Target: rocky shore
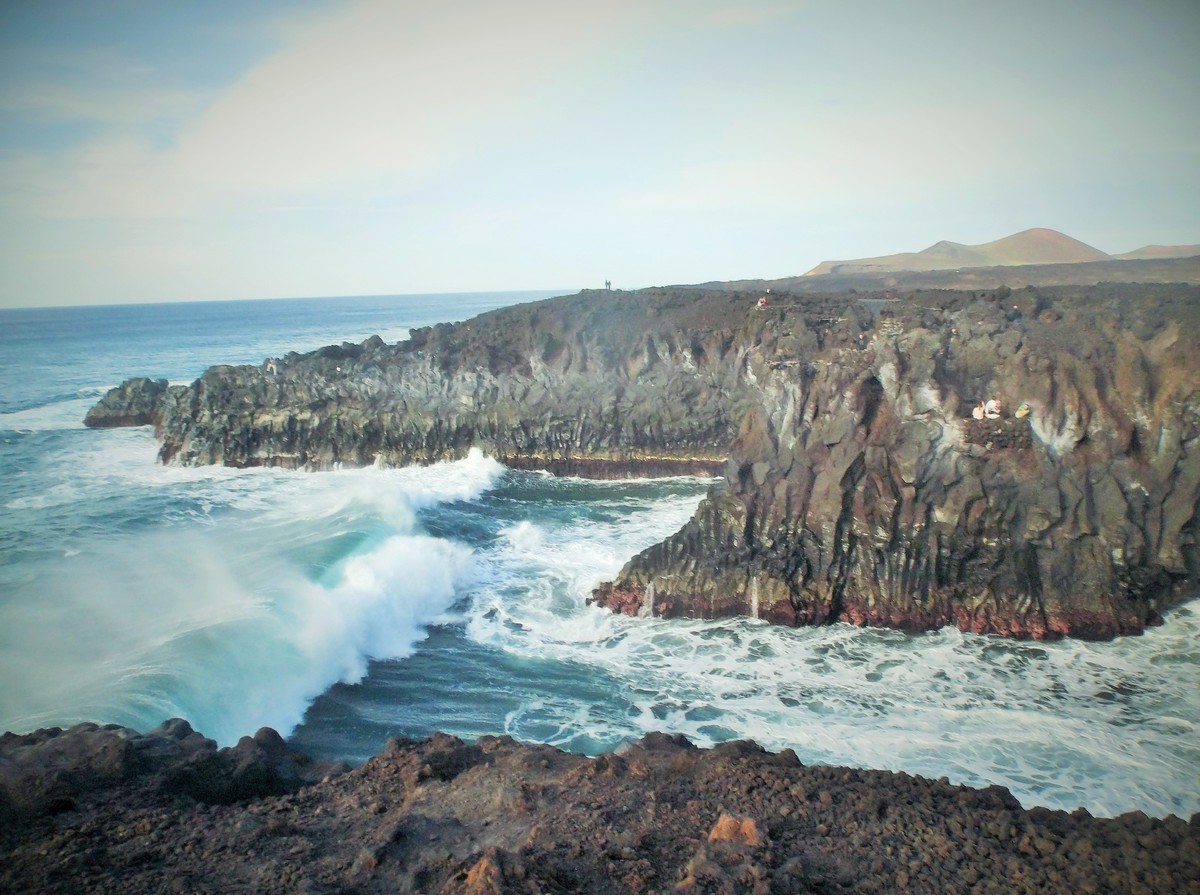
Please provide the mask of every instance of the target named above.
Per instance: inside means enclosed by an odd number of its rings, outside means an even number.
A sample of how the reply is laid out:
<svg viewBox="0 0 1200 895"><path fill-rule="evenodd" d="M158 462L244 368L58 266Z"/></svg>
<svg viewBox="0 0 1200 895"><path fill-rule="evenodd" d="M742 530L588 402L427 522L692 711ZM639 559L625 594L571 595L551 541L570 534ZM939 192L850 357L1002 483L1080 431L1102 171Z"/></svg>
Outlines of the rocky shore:
<svg viewBox="0 0 1200 895"><path fill-rule="evenodd" d="M222 751L178 719L147 733L93 724L0 737L0 891L128 893L265 891L287 893L687 893L1130 893L1140 895L1200 892L1200 817L1154 819L1137 812L1110 819L1043 809L1024 810L1004 788L972 789L899 773L803 766L791 751L773 755L744 740L701 751L680 737L652 734L616 753L591 758L489 736L472 745L442 734L423 741L396 740L356 770L313 762L292 750L269 728Z"/></svg>
<svg viewBox="0 0 1200 895"><path fill-rule="evenodd" d="M599 604L630 613L709 618L740 613L790 625L846 622L921 630L944 626L1025 638L1100 637L1139 633L1169 607L1200 592L1200 341L1200 286L1103 283L1085 286L818 293L773 291L759 308L760 293L712 287L585 293L493 311L465 323L422 329L395 346L376 338L240 367L214 367L188 387L125 383L89 413L88 425L152 423L162 439L162 462L325 469L338 465L427 463L462 457L475 446L514 468L596 477L702 474L722 477L681 532L633 558L594 598ZM975 420L972 409L990 397L1002 402L1000 418Z"/></svg>

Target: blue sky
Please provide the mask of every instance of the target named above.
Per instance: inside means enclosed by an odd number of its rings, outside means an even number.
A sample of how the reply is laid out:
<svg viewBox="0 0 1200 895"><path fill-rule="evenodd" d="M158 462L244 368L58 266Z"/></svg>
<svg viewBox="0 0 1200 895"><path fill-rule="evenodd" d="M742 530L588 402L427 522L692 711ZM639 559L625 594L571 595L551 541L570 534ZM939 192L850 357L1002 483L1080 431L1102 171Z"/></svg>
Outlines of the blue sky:
<svg viewBox="0 0 1200 895"><path fill-rule="evenodd" d="M822 260L919 250L941 239L980 244L1033 226L1054 228L1114 254L1150 243L1200 243L1200 7L1192 0L1054 0L879 2L669 0L366 2L8 1L0 5L0 306L597 286L609 278L619 287L800 274Z"/></svg>

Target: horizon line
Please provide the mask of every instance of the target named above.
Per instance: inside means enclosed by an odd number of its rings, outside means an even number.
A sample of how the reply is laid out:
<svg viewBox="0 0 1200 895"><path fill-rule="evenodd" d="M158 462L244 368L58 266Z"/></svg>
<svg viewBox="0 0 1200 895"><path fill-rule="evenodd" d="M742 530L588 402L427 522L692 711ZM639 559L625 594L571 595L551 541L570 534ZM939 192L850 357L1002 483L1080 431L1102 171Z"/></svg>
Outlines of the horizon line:
<svg viewBox="0 0 1200 895"><path fill-rule="evenodd" d="M474 290L413 292L347 293L304 295L245 296L241 297L184 299L172 299L122 302L21 304L0 306L0 312L15 310L138 307L154 307L168 305L197 304L216 304L242 302L256 302L366 298L389 298L428 297L454 295L462 296L473 295L498 295L540 292L556 295L574 294L571 290L565 291L549 288L531 288L525 289ZM579 287L573 291L580 291L589 287Z"/></svg>

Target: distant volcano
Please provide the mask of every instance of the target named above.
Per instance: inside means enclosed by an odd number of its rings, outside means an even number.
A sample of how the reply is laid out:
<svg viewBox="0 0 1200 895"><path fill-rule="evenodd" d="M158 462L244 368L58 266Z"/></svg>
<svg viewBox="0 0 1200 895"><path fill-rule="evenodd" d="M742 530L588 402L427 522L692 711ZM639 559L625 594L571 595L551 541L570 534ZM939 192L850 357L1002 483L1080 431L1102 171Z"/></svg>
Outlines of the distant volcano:
<svg viewBox="0 0 1200 895"><path fill-rule="evenodd" d="M804 275L871 273L899 271L923 271L977 267L1042 264L1075 263L1110 260L1114 257L1053 229L1034 228L991 242L973 246L947 241L941 241L921 251L869 258L840 261L823 261ZM1194 254L1184 250L1199 247L1166 247L1148 246L1124 257L1177 257ZM1156 250L1179 251L1180 255L1155 254L1141 255Z"/></svg>
<svg viewBox="0 0 1200 895"><path fill-rule="evenodd" d="M1146 260L1170 258L1192 257L1200 254L1200 245L1147 245L1133 251L1113 256L1114 258L1122 260Z"/></svg>

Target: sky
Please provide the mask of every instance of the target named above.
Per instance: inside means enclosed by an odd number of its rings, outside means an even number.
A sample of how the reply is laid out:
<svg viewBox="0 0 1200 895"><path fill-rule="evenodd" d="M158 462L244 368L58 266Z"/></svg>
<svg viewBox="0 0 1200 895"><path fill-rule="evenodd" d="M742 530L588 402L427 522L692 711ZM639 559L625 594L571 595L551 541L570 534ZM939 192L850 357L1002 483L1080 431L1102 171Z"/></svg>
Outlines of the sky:
<svg viewBox="0 0 1200 895"><path fill-rule="evenodd" d="M797 275L824 261L920 250L942 239L977 245L1032 227L1054 228L1112 254L1146 245L1200 243L1200 8L1196 0L923 0L884 2L844 0L504 0L257 0L0 0L0 307L279 297L599 287L608 279L616 288Z"/></svg>

